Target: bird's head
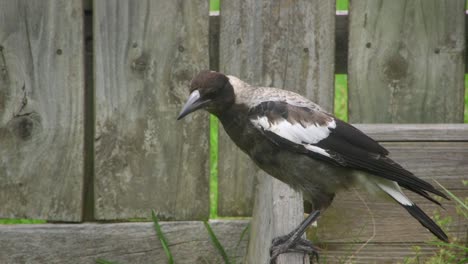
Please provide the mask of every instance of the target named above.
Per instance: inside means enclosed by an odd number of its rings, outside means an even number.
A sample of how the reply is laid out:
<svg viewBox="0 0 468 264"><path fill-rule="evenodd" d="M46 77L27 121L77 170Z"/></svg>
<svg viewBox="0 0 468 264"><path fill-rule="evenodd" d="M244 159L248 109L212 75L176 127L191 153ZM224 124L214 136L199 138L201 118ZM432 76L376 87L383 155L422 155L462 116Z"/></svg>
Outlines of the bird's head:
<svg viewBox="0 0 468 264"><path fill-rule="evenodd" d="M190 93L189 97L182 109L177 119L178 120L199 109L204 109L213 114L217 115L221 113L232 105L234 101L234 93L232 85L231 85L227 76L221 73L213 71L203 71L193 78L189 89Z"/></svg>

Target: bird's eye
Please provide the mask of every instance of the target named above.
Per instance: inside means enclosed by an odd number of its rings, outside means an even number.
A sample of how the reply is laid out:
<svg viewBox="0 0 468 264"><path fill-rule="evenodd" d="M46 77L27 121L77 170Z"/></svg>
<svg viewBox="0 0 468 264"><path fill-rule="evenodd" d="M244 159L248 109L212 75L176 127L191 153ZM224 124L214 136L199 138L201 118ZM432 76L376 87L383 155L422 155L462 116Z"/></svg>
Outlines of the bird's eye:
<svg viewBox="0 0 468 264"><path fill-rule="evenodd" d="M205 95L206 97L211 98L215 97L217 93L217 91L215 90L212 90L208 91Z"/></svg>

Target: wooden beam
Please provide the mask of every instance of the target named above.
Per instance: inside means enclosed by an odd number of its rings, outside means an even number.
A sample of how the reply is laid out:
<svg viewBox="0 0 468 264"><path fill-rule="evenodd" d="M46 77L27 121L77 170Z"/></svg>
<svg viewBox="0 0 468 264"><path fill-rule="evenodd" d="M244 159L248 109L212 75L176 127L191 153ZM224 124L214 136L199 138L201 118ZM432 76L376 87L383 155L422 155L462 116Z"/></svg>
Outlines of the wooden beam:
<svg viewBox="0 0 468 264"><path fill-rule="evenodd" d="M94 263L99 257L117 263L133 263L137 264L156 263L167 263L167 258L161 244L154 231L153 224L149 223L85 224L55 224L33 225L0 225L0 263L61 263L65 264L78 263ZM161 228L165 235L174 258L175 263L222 263L223 259L212 243L202 222L161 222ZM231 221L212 221L210 224L221 244L225 249L233 264L241 262L246 251L246 243L247 235L240 241L241 235L247 226L248 221Z"/></svg>
<svg viewBox="0 0 468 264"><path fill-rule="evenodd" d="M167 258L159 240L154 232L153 223L122 223L106 224L102 223L86 224L52 224L30 225L0 225L0 263L60 263L65 264L94 263L99 258L120 263L133 263L137 264L156 263L167 263ZM328 263L343 263L350 262L359 264L403 262L405 258L417 256L414 246L420 247L419 260L421 264L438 250L435 246L422 242L372 242L367 243L359 242L354 243L328 242L323 241L317 244L323 249L320 255L321 262ZM222 259L210 240L202 222L161 222L161 228L167 239L176 263L223 263ZM233 263L245 263L248 233L240 239L248 224L247 220L221 220L209 222L211 226ZM319 229L323 226L319 223Z"/></svg>
<svg viewBox="0 0 468 264"><path fill-rule="evenodd" d="M394 142L417 141L423 141L427 142L436 141L468 141L468 124L353 124L374 139L381 142L393 141Z"/></svg>

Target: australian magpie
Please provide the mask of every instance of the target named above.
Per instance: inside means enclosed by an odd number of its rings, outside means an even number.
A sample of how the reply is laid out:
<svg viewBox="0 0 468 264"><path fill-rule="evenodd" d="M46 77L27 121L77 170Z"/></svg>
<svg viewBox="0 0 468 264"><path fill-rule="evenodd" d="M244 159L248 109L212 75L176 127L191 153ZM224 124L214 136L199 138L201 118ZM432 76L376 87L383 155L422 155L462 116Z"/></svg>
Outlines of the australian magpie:
<svg viewBox="0 0 468 264"><path fill-rule="evenodd" d="M218 117L230 138L244 152L264 171L302 193L304 198L311 203L314 210L300 226L287 235L274 240L271 249L271 257L273 261L280 253L301 251L306 253L317 254L316 249L308 240L296 238L301 236L307 226L317 218L320 212L330 205L337 191L356 185L363 186L372 193L382 194L402 206L425 227L442 241L448 242L448 237L438 225L402 192L401 187L416 193L439 205L441 204L430 196L430 193L449 199L446 195L427 182L418 178L388 157L389 152L378 143L356 128L326 112L321 107L298 94L286 90L264 87L255 87L235 77L212 71L201 71L191 82L189 98L179 114L178 120L199 109L204 109ZM290 239L295 239L293 244Z"/></svg>

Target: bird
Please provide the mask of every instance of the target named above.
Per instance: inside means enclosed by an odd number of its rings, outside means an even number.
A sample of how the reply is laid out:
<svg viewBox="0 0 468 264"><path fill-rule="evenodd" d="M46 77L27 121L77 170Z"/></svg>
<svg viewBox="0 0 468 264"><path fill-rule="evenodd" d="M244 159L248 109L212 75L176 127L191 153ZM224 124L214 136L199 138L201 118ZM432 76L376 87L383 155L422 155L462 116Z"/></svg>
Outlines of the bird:
<svg viewBox="0 0 468 264"><path fill-rule="evenodd" d="M426 213L406 196L402 188L413 192L440 206L440 202L429 195L433 194L449 200L446 195L427 182L419 178L388 157L389 151L357 128L327 112L318 105L301 95L287 90L270 87L258 87L249 84L234 76L204 69L193 78L189 87L189 96L176 119L178 120L199 109L204 109L218 118L230 138L244 153L248 155L259 168L303 194L303 198L311 204L313 211L299 226L286 235L273 239L270 249L270 259L272 264L280 254L291 252L302 252L318 257L318 249L308 240L301 238L307 227L316 220L325 209L330 206L336 193L354 186L361 186L373 194L384 197L395 202L404 208L428 230L442 241L449 242L447 235Z"/></svg>

